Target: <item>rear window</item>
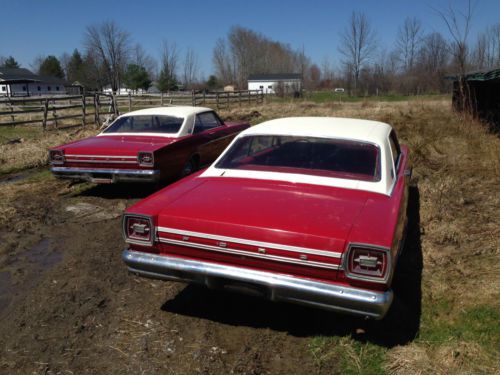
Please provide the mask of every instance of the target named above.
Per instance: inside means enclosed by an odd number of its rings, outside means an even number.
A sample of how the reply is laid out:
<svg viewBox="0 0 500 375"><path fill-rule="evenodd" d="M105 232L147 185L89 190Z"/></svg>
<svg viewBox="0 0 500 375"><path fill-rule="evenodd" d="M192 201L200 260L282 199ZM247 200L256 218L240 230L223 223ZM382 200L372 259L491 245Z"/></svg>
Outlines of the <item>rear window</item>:
<svg viewBox="0 0 500 375"><path fill-rule="evenodd" d="M140 115L138 116L128 116L117 119L109 128L104 131L104 133L149 133L147 132L157 133L176 134L180 129L184 119L182 118L170 116L148 115Z"/></svg>
<svg viewBox="0 0 500 375"><path fill-rule="evenodd" d="M379 153L379 148L375 145L363 142L324 138L266 135L264 136L248 136L240 138L229 150L221 160L216 164L216 168L227 169L235 169L304 174L339 178L352 179L375 182L380 180Z"/></svg>

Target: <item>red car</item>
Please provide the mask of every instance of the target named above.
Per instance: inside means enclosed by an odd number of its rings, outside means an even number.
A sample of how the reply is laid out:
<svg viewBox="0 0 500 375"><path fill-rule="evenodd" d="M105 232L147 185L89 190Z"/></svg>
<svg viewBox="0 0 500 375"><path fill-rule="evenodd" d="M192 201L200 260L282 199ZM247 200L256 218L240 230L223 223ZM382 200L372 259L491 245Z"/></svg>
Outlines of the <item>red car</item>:
<svg viewBox="0 0 500 375"><path fill-rule="evenodd" d="M213 165L156 193L127 209L123 217L123 234L128 247L123 253L123 259L131 272L141 276L203 284L209 287L251 292L276 301L285 301L378 319L385 315L393 298L391 282L402 246L407 219L408 184L411 173L408 160L408 147L400 146L392 126L378 122L352 119L303 117L272 120L246 130L238 136Z"/></svg>
<svg viewBox="0 0 500 375"><path fill-rule="evenodd" d="M56 177L90 181L97 183L111 183L121 181L150 182L176 178L187 175L203 166L212 163L236 135L250 126L247 122L224 123L216 113L210 108L179 106L145 109L131 112L118 117L113 123L97 136L69 143L49 150L50 169Z"/></svg>

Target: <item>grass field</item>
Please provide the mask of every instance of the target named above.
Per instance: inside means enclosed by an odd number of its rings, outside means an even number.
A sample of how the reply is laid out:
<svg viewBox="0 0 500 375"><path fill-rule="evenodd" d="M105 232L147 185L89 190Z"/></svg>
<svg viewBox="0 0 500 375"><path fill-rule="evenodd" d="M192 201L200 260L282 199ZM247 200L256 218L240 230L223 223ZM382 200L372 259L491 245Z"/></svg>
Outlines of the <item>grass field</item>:
<svg viewBox="0 0 500 375"><path fill-rule="evenodd" d="M393 124L402 142L409 145L414 169L411 201L413 226L405 260L398 267L412 272L419 277L409 280L404 273L395 279L402 291L412 290L411 295L399 294L399 307L391 319L396 323L389 326L381 322L360 323L343 332L333 332L325 328L324 333L308 339L306 356L312 357L320 373L365 374L500 374L500 303L499 251L500 247L500 139L489 133L481 124L453 113L448 99L442 97L387 101L366 100L340 103L336 100L324 101L319 97L311 101L272 102L262 106L237 108L221 112L223 119L245 118L254 124L272 118L292 116L334 116L373 119ZM47 147L93 134L97 130L47 132L26 128L0 129L1 174L46 164ZM0 218L7 220L17 214L8 204L20 191L33 188L51 178L47 172L41 172L23 183L6 185L3 190L5 199L0 206ZM14 138L24 138L20 143L6 143Z"/></svg>

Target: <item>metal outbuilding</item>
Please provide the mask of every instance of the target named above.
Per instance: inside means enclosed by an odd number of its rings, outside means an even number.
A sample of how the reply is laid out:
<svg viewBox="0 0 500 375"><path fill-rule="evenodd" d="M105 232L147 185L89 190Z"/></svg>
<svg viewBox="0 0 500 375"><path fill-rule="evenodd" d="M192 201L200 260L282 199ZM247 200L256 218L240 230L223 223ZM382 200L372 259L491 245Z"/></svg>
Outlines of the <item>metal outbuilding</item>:
<svg viewBox="0 0 500 375"><path fill-rule="evenodd" d="M500 131L500 68L491 70L474 72L461 76L449 77L454 80L453 85L453 107L455 110L468 112L477 118L488 123L496 131Z"/></svg>

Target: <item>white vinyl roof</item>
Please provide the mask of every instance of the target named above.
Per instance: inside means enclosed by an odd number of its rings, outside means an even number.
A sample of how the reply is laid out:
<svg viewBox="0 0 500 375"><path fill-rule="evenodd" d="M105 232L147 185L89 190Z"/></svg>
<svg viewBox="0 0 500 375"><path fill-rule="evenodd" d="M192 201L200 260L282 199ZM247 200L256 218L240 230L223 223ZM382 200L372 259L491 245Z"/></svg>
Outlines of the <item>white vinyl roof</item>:
<svg viewBox="0 0 500 375"><path fill-rule="evenodd" d="M170 106L168 107L159 107L143 109L129 112L118 117L115 121L121 118L137 116L152 116L156 115L163 116L170 116L182 118L183 122L178 132L176 133L166 133L144 132L120 132L106 133L105 130L97 136L122 136L149 137L153 136L155 137L178 138L191 134L197 114L209 111L213 111L212 109L204 107L184 106Z"/></svg>
<svg viewBox="0 0 500 375"><path fill-rule="evenodd" d="M201 113L201 112L212 111L212 109L204 107L182 106L171 106L167 107L159 107L143 109L129 112L122 115L120 117L134 116L141 115L165 115L179 117L186 117L190 115Z"/></svg>
<svg viewBox="0 0 500 375"><path fill-rule="evenodd" d="M392 129L390 125L380 122L367 120L327 117L293 117L272 120L256 125L240 133L212 165L203 173L200 177L242 178L249 178L269 180L286 181L294 183L303 183L368 191L387 195L391 195L395 180L391 171L394 167L388 139L390 133ZM380 149L381 179L375 182L368 181L317 176L303 174L283 173L267 171L261 171L230 169L220 169L215 167L237 140L246 136L256 136L259 135L284 135L306 137L314 137L340 139L364 142L375 144Z"/></svg>
<svg viewBox="0 0 500 375"><path fill-rule="evenodd" d="M346 118L324 117L290 117L271 120L252 127L241 133L240 136L251 135L280 135L301 136L344 139L363 141L373 143L379 145L385 141L392 128L387 124L381 122L366 120Z"/></svg>

